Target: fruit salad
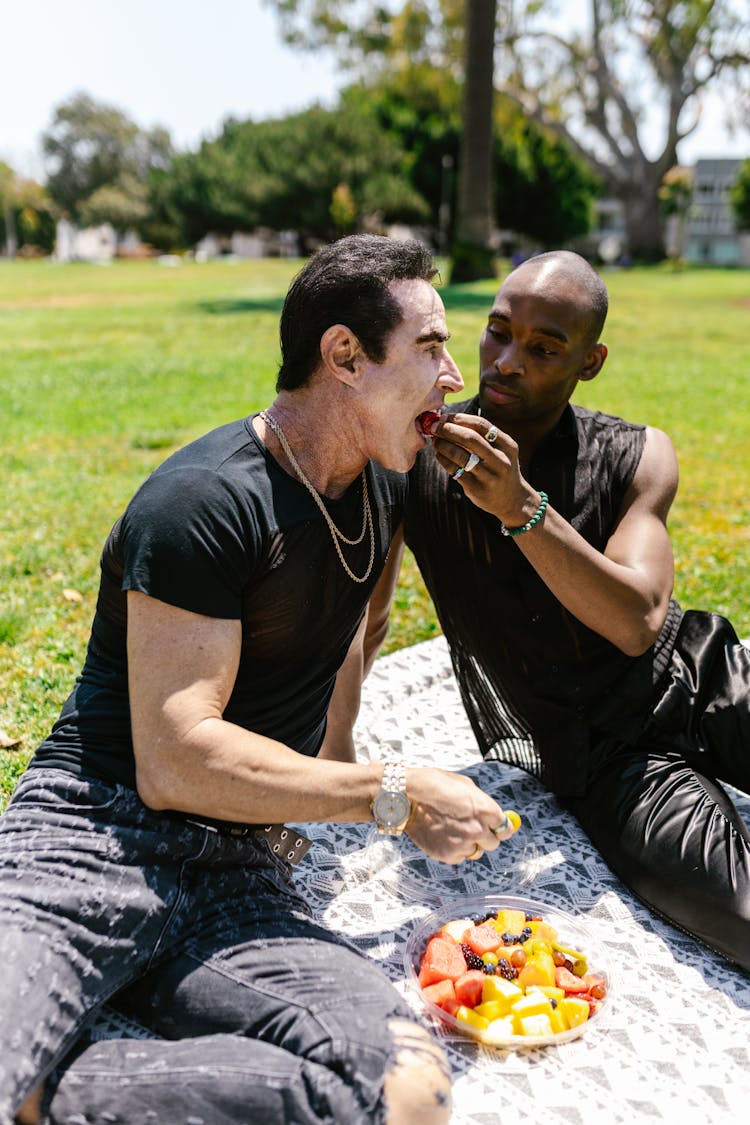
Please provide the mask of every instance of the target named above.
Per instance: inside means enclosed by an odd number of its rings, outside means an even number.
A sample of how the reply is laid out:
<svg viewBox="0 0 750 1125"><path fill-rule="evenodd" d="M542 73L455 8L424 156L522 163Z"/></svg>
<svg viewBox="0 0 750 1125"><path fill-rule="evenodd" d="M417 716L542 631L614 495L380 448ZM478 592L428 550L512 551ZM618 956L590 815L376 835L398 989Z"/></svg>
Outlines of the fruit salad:
<svg viewBox="0 0 750 1125"><path fill-rule="evenodd" d="M525 1041L528 1045L565 1040L575 1037L604 1004L608 993L608 974L589 965L586 951L562 941L556 925L540 911L511 905L447 920L422 937L413 966L423 998L437 1007L450 1024L489 1044Z"/></svg>

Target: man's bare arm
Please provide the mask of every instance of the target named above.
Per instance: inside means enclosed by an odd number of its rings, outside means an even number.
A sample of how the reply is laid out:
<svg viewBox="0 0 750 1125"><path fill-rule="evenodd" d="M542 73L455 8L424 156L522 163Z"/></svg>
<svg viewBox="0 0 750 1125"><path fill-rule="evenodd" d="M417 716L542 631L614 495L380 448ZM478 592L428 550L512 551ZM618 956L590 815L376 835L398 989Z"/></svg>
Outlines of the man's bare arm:
<svg viewBox="0 0 750 1125"><path fill-rule="evenodd" d="M354 763L308 757L275 740L241 728L224 719L223 714L234 683L240 652L240 623L201 616L132 591L128 593L128 655L130 706L138 792L145 804L156 810L173 810L237 822L256 823L371 820L370 802L380 788L383 762ZM490 851L500 843L492 829L506 821L500 806L467 777L434 768L407 769L407 791L414 807L406 831L417 845L434 858L453 864L464 860L476 847Z"/></svg>
<svg viewBox="0 0 750 1125"><path fill-rule="evenodd" d="M550 506L542 522L513 541L561 603L583 623L629 655L638 656L654 642L665 619L674 579L673 553L665 522L678 484L677 460L671 441L663 432L649 428L641 461L623 503L614 532L603 553L584 540L565 519ZM483 463L460 479L467 495L474 503L497 516L507 527L521 526L531 518L540 503L539 493L520 474L516 443L502 433L491 446L483 438L488 423L459 414L454 425L440 426L440 434L462 446L459 456L447 446L439 447L441 464L449 471L465 461L465 451L476 452Z"/></svg>

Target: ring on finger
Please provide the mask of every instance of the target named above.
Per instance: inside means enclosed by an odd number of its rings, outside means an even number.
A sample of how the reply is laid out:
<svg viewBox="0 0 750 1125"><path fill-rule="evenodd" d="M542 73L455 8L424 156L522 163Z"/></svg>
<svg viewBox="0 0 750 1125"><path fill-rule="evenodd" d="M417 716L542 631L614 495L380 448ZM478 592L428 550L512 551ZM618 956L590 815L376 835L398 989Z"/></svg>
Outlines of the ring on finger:
<svg viewBox="0 0 750 1125"><path fill-rule="evenodd" d="M480 457L475 453L471 453L463 469L463 473L468 473L472 471L480 462Z"/></svg>
<svg viewBox="0 0 750 1125"><path fill-rule="evenodd" d="M485 435L485 439L489 444L493 444L496 441L499 431L493 424Z"/></svg>
<svg viewBox="0 0 750 1125"><path fill-rule="evenodd" d="M451 475L451 479L456 480L460 479L464 474L466 470L465 467L460 467Z"/></svg>
<svg viewBox="0 0 750 1125"><path fill-rule="evenodd" d="M483 854L483 850L479 843L475 843L473 852L467 857L470 860L476 860Z"/></svg>

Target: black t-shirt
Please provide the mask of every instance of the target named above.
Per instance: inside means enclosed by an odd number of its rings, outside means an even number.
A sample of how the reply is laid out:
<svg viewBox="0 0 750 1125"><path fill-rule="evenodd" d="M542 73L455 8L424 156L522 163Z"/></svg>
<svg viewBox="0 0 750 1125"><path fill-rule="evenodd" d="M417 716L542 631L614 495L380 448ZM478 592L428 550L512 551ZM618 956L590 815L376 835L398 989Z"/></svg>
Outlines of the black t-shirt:
<svg viewBox="0 0 750 1125"><path fill-rule="evenodd" d="M387 556L394 528L401 522L408 478L370 463L366 471L375 533L375 562L367 582L355 583L343 570L325 520L307 489L278 465L245 419L220 427L174 454L144 482L110 533L102 553L100 590L84 667L48 738L39 748L31 765L54 765L135 787L128 695L126 652L126 590L137 590L172 605L210 617L242 620L242 646L237 677L223 716L228 721L283 742L303 754L316 755L325 731L326 713L335 678ZM349 539L357 539L364 519L361 477L336 501L324 500L331 519ZM357 546L342 545L345 560L356 575L365 574L370 553L367 531Z"/></svg>

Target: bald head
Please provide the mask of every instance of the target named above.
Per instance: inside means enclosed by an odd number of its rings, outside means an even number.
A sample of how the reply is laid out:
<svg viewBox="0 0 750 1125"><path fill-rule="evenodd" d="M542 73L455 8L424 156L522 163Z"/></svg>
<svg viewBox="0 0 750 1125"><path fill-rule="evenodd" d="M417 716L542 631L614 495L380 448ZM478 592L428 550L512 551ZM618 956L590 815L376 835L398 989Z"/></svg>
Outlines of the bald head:
<svg viewBox="0 0 750 1125"><path fill-rule="evenodd" d="M556 285L562 281L569 290L569 297L580 303L581 311L588 318L590 326L588 343L593 344L598 341L608 313L608 293L606 285L598 274L584 258L574 252L561 250L541 254L529 259L517 267L509 276L515 283L522 281L529 286L529 293L544 293L548 283L554 277Z"/></svg>

